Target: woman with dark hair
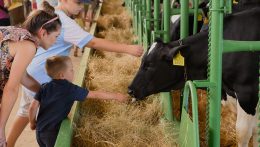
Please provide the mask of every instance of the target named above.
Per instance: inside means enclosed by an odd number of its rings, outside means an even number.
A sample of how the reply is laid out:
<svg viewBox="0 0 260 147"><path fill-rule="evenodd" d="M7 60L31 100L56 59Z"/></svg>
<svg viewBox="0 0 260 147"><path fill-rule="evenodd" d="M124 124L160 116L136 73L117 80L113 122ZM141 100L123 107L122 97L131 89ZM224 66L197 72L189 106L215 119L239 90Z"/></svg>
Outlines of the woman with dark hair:
<svg viewBox="0 0 260 147"><path fill-rule="evenodd" d="M50 14L42 10L38 10L31 14L23 24L23 28L19 28L11 26L5 27L0 27L0 96L1 100L0 111L0 147L6 146L5 133L5 127L11 111L14 105L18 95L19 85L20 83L29 89L35 92L39 90L40 86L38 82L31 77L26 71L27 67L34 57L37 50L36 49L40 46L44 49L48 49L55 42L57 37L60 33L61 23L58 16L54 14Z"/></svg>

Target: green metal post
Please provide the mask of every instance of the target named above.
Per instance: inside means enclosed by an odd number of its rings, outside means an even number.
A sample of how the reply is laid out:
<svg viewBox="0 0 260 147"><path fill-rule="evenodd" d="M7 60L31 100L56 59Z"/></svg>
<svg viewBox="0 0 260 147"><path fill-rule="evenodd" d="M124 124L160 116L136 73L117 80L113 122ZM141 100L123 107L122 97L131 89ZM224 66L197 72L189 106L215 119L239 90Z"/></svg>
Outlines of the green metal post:
<svg viewBox="0 0 260 147"><path fill-rule="evenodd" d="M141 33L142 37L142 45L146 44L145 43L145 38L147 37L144 37L144 30L146 26L145 20L146 16L146 0L142 0L142 9L141 7L142 12L141 10L142 16L142 20L141 18L142 22L141 21L142 29L142 33L141 31L142 35Z"/></svg>
<svg viewBox="0 0 260 147"><path fill-rule="evenodd" d="M198 29L198 0L194 0L193 6L194 10L194 17L193 30L193 34L196 34Z"/></svg>
<svg viewBox="0 0 260 147"><path fill-rule="evenodd" d="M170 0L164 0L163 3L163 9L164 25L163 40L166 44L167 43L170 41ZM161 93L162 103L163 103L163 107L165 114L166 119L172 121L174 120L173 115L173 111L172 113L173 108L172 103L173 103L172 98L169 92L163 92L165 93Z"/></svg>
<svg viewBox="0 0 260 147"><path fill-rule="evenodd" d="M138 35L138 4L136 3L134 3L134 16L133 14L134 20L134 31L135 35Z"/></svg>
<svg viewBox="0 0 260 147"><path fill-rule="evenodd" d="M172 15L181 14L181 9L175 8L176 9L171 9L170 15L171 14ZM194 9L189 9L188 13L190 14L194 14L195 9L194 11ZM198 13L201 14L202 14L202 9L198 9Z"/></svg>
<svg viewBox="0 0 260 147"><path fill-rule="evenodd" d="M157 33L160 29L159 21L160 17L160 4L159 0L154 0L154 29L155 35L157 34L156 31ZM158 37L160 36L155 36L155 38Z"/></svg>
<svg viewBox="0 0 260 147"><path fill-rule="evenodd" d="M189 96L191 96L192 116L192 126L190 126L187 124L181 124L181 131L185 131L185 129L183 129L183 125L186 128L192 129L192 130L188 132L191 134L180 134L181 136L184 135L185 137L181 137L182 140L180 140L181 146L190 147L188 146L196 147L200 147L199 136L198 110L198 105L197 90L195 86L192 82L193 81L187 81L185 84L183 95L182 115L181 121L187 121L185 117L184 117L187 112L188 115L189 105ZM187 137L187 139L182 139L186 137ZM189 127L186 126L188 125ZM189 116L188 118L190 118ZM189 128L190 127L192 128Z"/></svg>
<svg viewBox="0 0 260 147"><path fill-rule="evenodd" d="M135 5L135 0L133 0L131 1L131 14L133 18L135 13L134 13L135 8L134 8L135 6L134 6ZM133 20L133 21L135 21ZM135 23L133 22L133 23Z"/></svg>
<svg viewBox="0 0 260 147"><path fill-rule="evenodd" d="M242 41L228 40L224 40L223 43L223 52L233 52L237 51L235 52L242 51L249 51L253 52L256 51L260 51L260 41Z"/></svg>
<svg viewBox="0 0 260 147"><path fill-rule="evenodd" d="M180 38L184 38L188 36L189 28L188 26L189 22L188 23L189 19L189 6L188 2L190 1L186 0L181 0L181 29Z"/></svg>
<svg viewBox="0 0 260 147"><path fill-rule="evenodd" d="M138 36L138 43L141 44L142 44L142 32L143 28L142 19L142 1L144 0L138 0L138 4L137 13L138 17L137 22L137 28L138 32L137 30Z"/></svg>
<svg viewBox="0 0 260 147"><path fill-rule="evenodd" d="M210 29L209 38L210 60L210 73L209 78L210 82L215 83L215 87L210 87L209 90L210 99L209 110L209 146L212 147L219 147L220 145L220 124L221 96L222 66L222 62L223 40L223 0L211 0L210 3Z"/></svg>
<svg viewBox="0 0 260 147"><path fill-rule="evenodd" d="M161 92L160 95L162 106L164 114L164 116L167 120L172 121L174 120L173 114L172 107L173 102L171 96L169 92Z"/></svg>
<svg viewBox="0 0 260 147"><path fill-rule="evenodd" d="M151 43L151 18L152 20L151 12L152 14L151 7L151 0L146 0L146 27L147 35L146 33L147 37L146 35L147 39L147 45L150 45Z"/></svg>
<svg viewBox="0 0 260 147"><path fill-rule="evenodd" d="M170 40L170 18L171 20L170 15L170 0L164 0L163 3L163 14L164 20L163 18L164 22L164 26L163 29L164 27L163 39L165 43L168 43Z"/></svg>

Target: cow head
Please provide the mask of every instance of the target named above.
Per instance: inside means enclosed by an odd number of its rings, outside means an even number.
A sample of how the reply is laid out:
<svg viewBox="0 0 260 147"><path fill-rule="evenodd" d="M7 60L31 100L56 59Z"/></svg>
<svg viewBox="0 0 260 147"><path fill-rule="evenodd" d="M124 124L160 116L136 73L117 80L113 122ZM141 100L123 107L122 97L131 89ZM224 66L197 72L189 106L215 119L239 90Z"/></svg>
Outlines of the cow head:
<svg viewBox="0 0 260 147"><path fill-rule="evenodd" d="M142 59L141 65L138 72L132 82L128 88L128 93L133 97L137 99L142 99L149 95L160 92L169 91L173 89L179 89L183 88L185 82L184 73L184 66L177 66L173 65L173 57L181 50L182 55L188 57L185 60L187 70L192 70L188 73L188 76L197 79L205 79L207 68L207 33L201 33L205 35L195 35L183 40L183 44L180 44L180 41L174 41L170 43L166 44L160 41L156 41L145 54ZM192 53L195 56L191 56ZM198 65L192 65L196 63ZM193 75L189 75L190 72ZM200 68L203 67L203 69Z"/></svg>
<svg viewBox="0 0 260 147"><path fill-rule="evenodd" d="M141 65L137 74L129 87L128 93L133 97L137 98L138 99L142 99L147 96L151 94L160 92L161 91L167 91L171 90L174 85L177 89L177 87L183 84L183 82L184 68L179 66L175 66L172 64L172 60L171 56L174 56L180 48L182 48L185 46L181 46L173 47L160 41L156 41L144 55L142 59ZM177 43L176 41L173 43Z"/></svg>

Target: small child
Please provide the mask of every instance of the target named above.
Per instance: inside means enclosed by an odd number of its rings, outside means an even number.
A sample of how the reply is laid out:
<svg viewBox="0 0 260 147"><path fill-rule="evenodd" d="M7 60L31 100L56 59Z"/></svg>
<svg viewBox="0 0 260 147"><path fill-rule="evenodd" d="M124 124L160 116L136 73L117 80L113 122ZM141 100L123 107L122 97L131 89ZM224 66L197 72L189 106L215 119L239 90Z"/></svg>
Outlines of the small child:
<svg viewBox="0 0 260 147"><path fill-rule="evenodd" d="M55 57L48 58L46 64L46 69L47 73L53 80L42 85L40 90L36 95L30 106L29 112L29 116L30 126L32 130L36 129L36 135L37 141L40 147L54 147L55 143L60 127L62 121L66 118L70 111L74 101L82 101L87 98L91 98L112 100L123 101L127 100L127 96L122 94L110 93L106 92L94 91L89 91L85 89L71 83L73 79L74 75L73 67L72 62L70 58L66 56L53 56ZM38 116L36 121L36 114L39 106L40 106Z"/></svg>

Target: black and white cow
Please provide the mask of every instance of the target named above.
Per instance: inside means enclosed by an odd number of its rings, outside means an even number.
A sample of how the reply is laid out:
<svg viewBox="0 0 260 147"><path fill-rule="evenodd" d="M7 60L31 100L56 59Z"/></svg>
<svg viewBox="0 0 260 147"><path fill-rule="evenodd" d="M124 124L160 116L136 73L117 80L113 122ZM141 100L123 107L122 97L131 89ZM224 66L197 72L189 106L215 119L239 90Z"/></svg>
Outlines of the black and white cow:
<svg viewBox="0 0 260 147"><path fill-rule="evenodd" d="M175 41L165 44L159 41L153 44L149 51L144 56L140 68L134 79L129 87L129 94L138 99L142 99L151 94L166 91L173 89L180 89L184 87L185 77L186 76L188 80L199 80L207 78L208 35L207 32L202 32L179 41ZM237 52L233 53L223 53L223 60L222 83L224 92L232 96L237 98L237 120L236 125L238 146L242 147L246 147L252 135L254 140L254 146L257 146L257 138L256 125L257 121L256 114L256 108L258 101L258 96L259 58L260 52ZM224 18L224 39L234 40L255 41L260 40L260 7L257 6L250 9L232 14ZM179 50L185 58L185 65L184 67L172 65L172 59Z"/></svg>

